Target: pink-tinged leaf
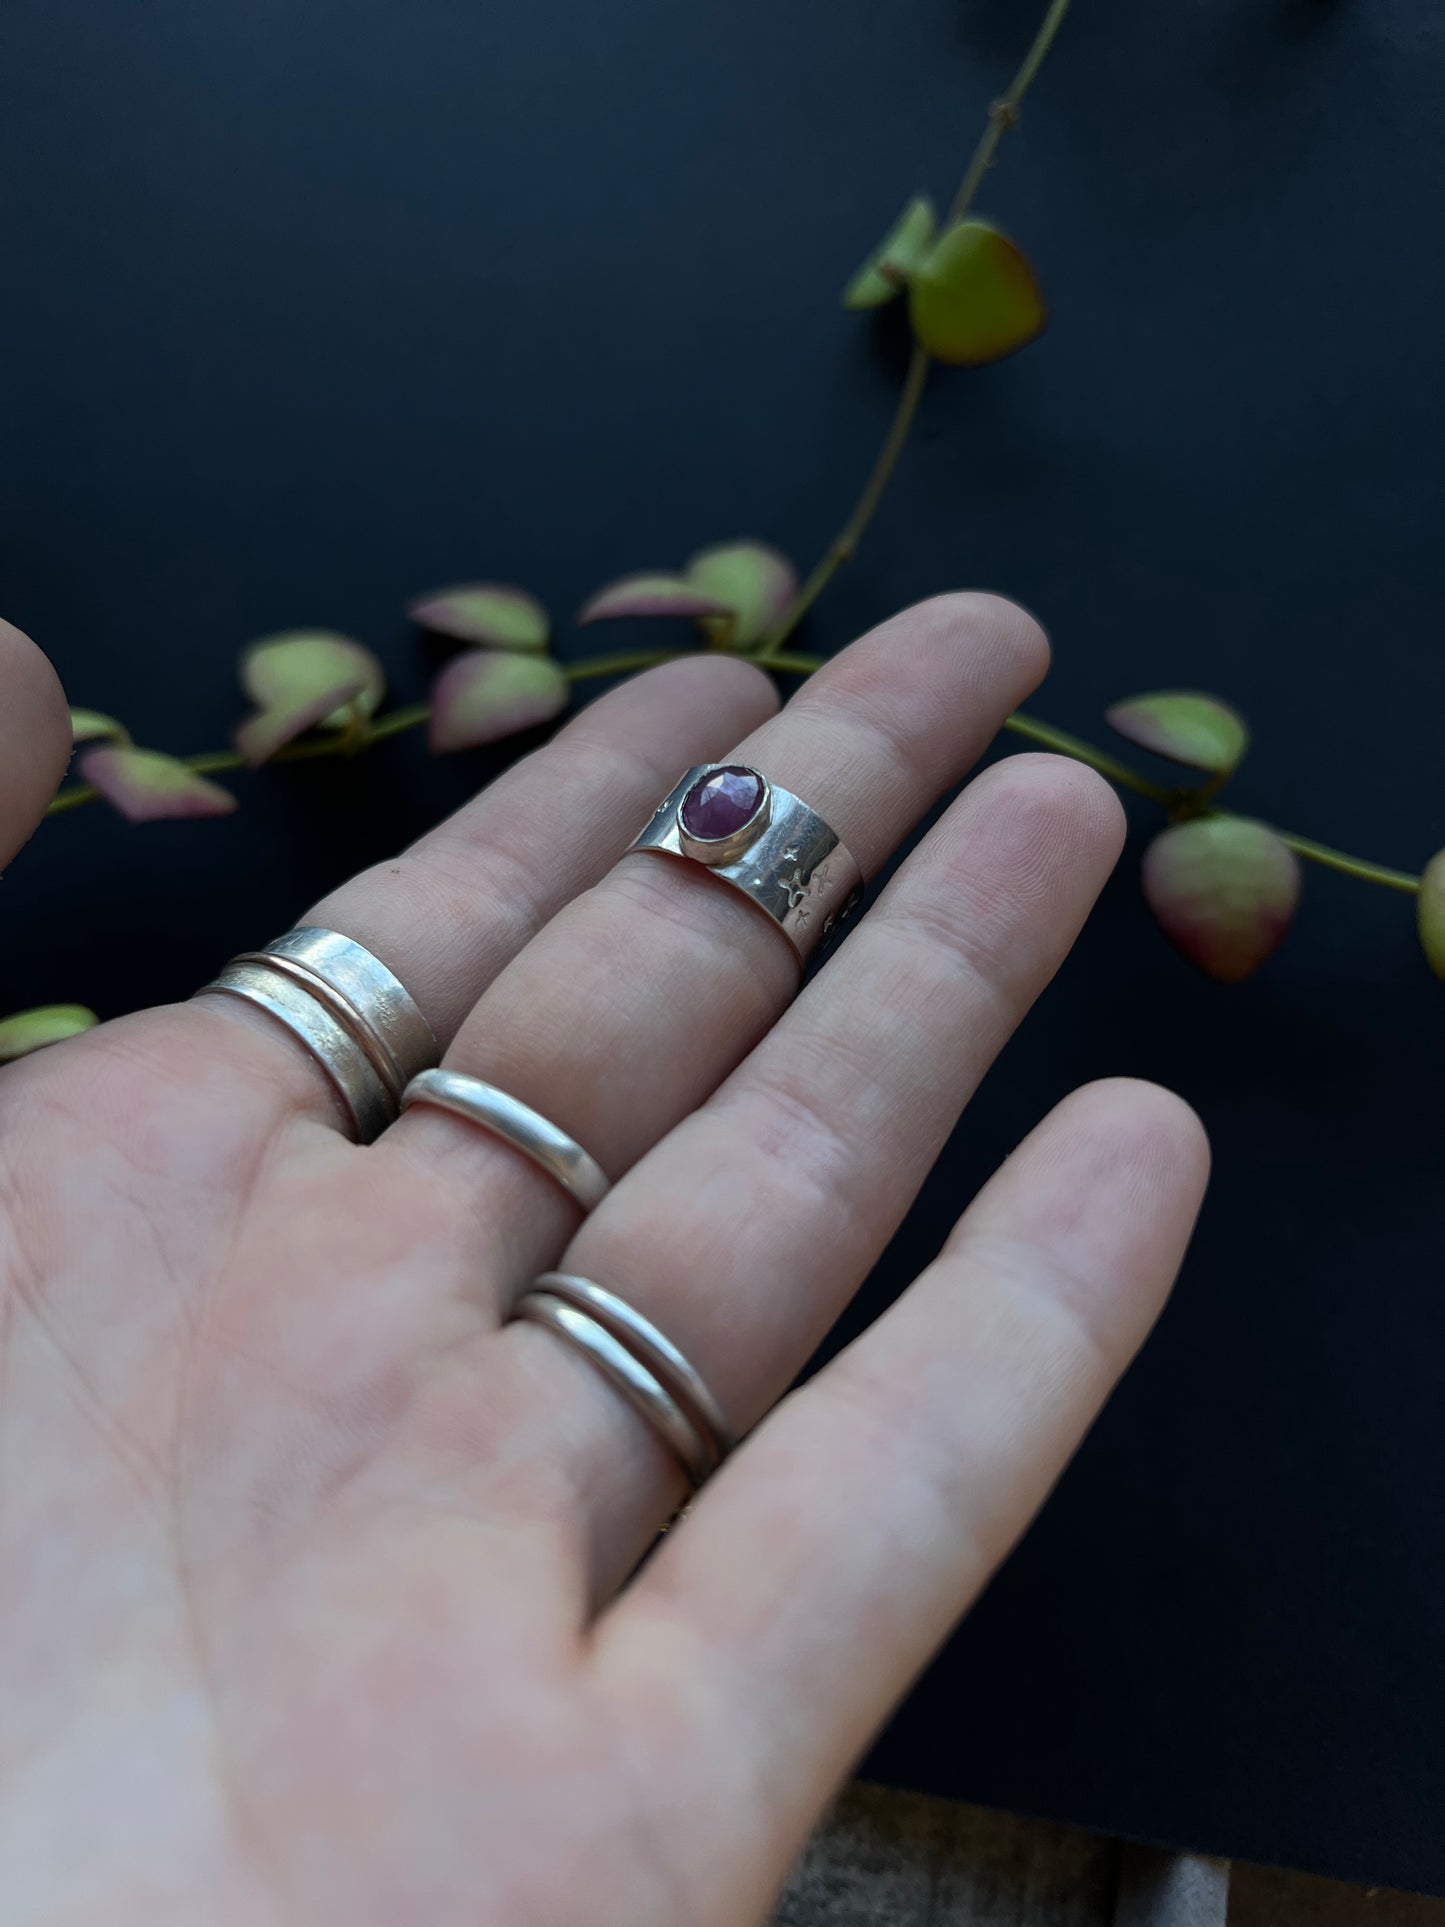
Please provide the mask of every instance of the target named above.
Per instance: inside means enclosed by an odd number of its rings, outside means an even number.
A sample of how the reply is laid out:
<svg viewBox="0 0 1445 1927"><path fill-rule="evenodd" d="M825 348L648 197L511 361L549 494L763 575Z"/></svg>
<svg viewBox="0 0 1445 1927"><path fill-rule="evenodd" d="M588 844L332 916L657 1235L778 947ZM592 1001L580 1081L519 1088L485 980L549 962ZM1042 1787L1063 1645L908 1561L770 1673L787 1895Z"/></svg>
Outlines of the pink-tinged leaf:
<svg viewBox="0 0 1445 1927"><path fill-rule="evenodd" d="M90 741L107 740L125 743L130 741L129 732L121 722L103 713L81 708L70 708L70 714L73 743L77 745Z"/></svg>
<svg viewBox="0 0 1445 1927"><path fill-rule="evenodd" d="M410 603L408 612L412 621L428 631L477 648L525 651L544 651L550 639L550 622L545 608L525 590L509 585L479 583L461 585L431 593Z"/></svg>
<svg viewBox="0 0 1445 1927"><path fill-rule="evenodd" d="M1431 968L1438 977L1445 979L1445 850L1431 859L1422 875L1418 900L1418 927L1421 944Z"/></svg>
<svg viewBox="0 0 1445 1927"><path fill-rule="evenodd" d="M720 601L732 612L730 618L707 618L704 626L726 625L729 642L743 648L760 640L786 614L798 590L798 576L791 562L776 550L758 541L741 541L710 547L693 556L686 569L686 581L696 589Z"/></svg>
<svg viewBox="0 0 1445 1927"><path fill-rule="evenodd" d="M570 687L560 667L551 659L486 651L461 654L444 668L433 687L429 740L432 751L441 753L483 746L542 724L564 711L570 699Z"/></svg>
<svg viewBox="0 0 1445 1927"><path fill-rule="evenodd" d="M95 1013L79 1005L52 1005L17 1013L0 1021L0 1062L13 1061L32 1052L95 1028L99 1021Z"/></svg>
<svg viewBox="0 0 1445 1927"><path fill-rule="evenodd" d="M852 311L879 307L896 297L926 256L936 230L936 214L927 197L917 197L909 203L895 224L847 285L843 298L844 306Z"/></svg>
<svg viewBox="0 0 1445 1927"><path fill-rule="evenodd" d="M1257 970L1282 941L1298 904L1301 880L1297 858L1271 829L1256 822L1224 815L1181 823L1165 830L1149 845L1143 860L1143 892L1167 936L1182 953L1208 975L1227 984L1241 981Z"/></svg>
<svg viewBox="0 0 1445 1927"><path fill-rule="evenodd" d="M910 320L917 342L936 359L952 365L978 366L998 361L1034 340L1045 328L1048 315L1030 263L1015 243L986 221L971 218L946 229L909 279Z"/></svg>
<svg viewBox="0 0 1445 1927"><path fill-rule="evenodd" d="M600 591L583 607L577 618L580 624L620 618L670 616L691 617L726 616L732 613L730 604L716 595L707 593L683 576L657 572L638 574L623 578Z"/></svg>
<svg viewBox="0 0 1445 1927"><path fill-rule="evenodd" d="M80 775L119 813L133 823L171 818L223 816L236 810L237 800L231 793L168 755L127 745L97 747L84 753L79 762Z"/></svg>
<svg viewBox="0 0 1445 1927"><path fill-rule="evenodd" d="M337 714L347 715L346 706L358 703L364 695L367 685L357 677L348 683L328 685L308 701L262 710L237 728L234 737L237 750L250 769L260 767L286 745L309 730L321 726Z"/></svg>
<svg viewBox="0 0 1445 1927"><path fill-rule="evenodd" d="M1126 739L1161 756L1191 768L1213 774L1225 774L1237 767L1248 745L1248 730L1241 716L1222 700L1201 692L1165 691L1138 696L1112 706L1104 716L1109 726Z"/></svg>
<svg viewBox="0 0 1445 1927"><path fill-rule="evenodd" d="M349 637L328 631L294 631L264 637L249 645L241 655L241 685L261 711L311 710L316 700L328 691L347 690L359 684L362 693L344 708L339 696L333 706L335 713L325 717L326 727L347 728L354 720L356 707L365 718L377 710L386 691L383 666L372 652Z"/></svg>

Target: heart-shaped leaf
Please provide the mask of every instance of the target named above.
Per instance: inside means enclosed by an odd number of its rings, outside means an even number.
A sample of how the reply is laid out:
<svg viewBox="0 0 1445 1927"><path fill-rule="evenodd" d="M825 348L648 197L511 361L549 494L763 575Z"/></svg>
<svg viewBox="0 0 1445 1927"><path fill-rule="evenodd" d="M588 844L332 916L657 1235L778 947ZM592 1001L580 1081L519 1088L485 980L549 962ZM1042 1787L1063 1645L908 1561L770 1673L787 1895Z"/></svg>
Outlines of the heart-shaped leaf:
<svg viewBox="0 0 1445 1927"><path fill-rule="evenodd" d="M440 753L483 746L545 723L567 708L571 689L559 665L550 659L477 650L456 657L443 670L433 686L429 739L431 750Z"/></svg>
<svg viewBox="0 0 1445 1927"><path fill-rule="evenodd" d="M1417 903L1419 936L1427 960L1437 977L1445 979L1445 850L1432 857L1422 875Z"/></svg>
<svg viewBox="0 0 1445 1927"><path fill-rule="evenodd" d="M945 230L909 278L910 319L917 342L935 359L953 365L979 366L1002 359L1039 336L1048 318L1031 264L1014 242L986 221L971 218Z"/></svg>
<svg viewBox="0 0 1445 1927"><path fill-rule="evenodd" d="M732 612L731 617L705 618L705 626L725 628L730 644L744 648L760 640L788 611L798 590L798 576L791 562L776 550L758 541L741 541L707 548L694 556L686 568L686 579L694 588L717 599Z"/></svg>
<svg viewBox="0 0 1445 1927"><path fill-rule="evenodd" d="M236 731L237 748L250 766L256 767L312 727L344 728L374 713L385 692L384 669L372 652L346 636L324 631L298 631L263 638L246 648L241 659L241 684L258 706L258 713Z"/></svg>
<svg viewBox="0 0 1445 1927"><path fill-rule="evenodd" d="M77 745L89 741L108 740L126 743L130 741L129 732L121 722L103 713L81 708L71 708L70 713L73 743Z"/></svg>
<svg viewBox="0 0 1445 1927"><path fill-rule="evenodd" d="M844 306L852 311L876 308L895 298L926 256L936 230L936 215L931 202L925 197L917 197L910 201L892 228L847 285L843 298Z"/></svg>
<svg viewBox="0 0 1445 1927"><path fill-rule="evenodd" d="M52 1005L21 1012L0 1020L0 1062L9 1062L42 1048L82 1033L95 1027L99 1021L95 1013L79 1005Z"/></svg>
<svg viewBox="0 0 1445 1927"><path fill-rule="evenodd" d="M1221 814L1167 827L1147 848L1143 862L1144 894L1169 939L1193 963L1220 982L1233 983L1248 977L1273 953L1285 935L1297 905L1301 881L1298 860L1276 834L1263 824Z"/></svg>
<svg viewBox="0 0 1445 1927"><path fill-rule="evenodd" d="M1187 767L1215 774L1227 774L1238 765L1248 745L1248 730L1242 718L1220 699L1200 692L1168 691L1136 696L1106 710L1105 720L1113 730L1133 743Z"/></svg>
<svg viewBox="0 0 1445 1927"><path fill-rule="evenodd" d="M228 791L168 755L127 745L107 745L88 750L79 760L80 776L124 817L134 823L171 818L223 816L236 810L237 799Z"/></svg>
<svg viewBox="0 0 1445 1927"><path fill-rule="evenodd" d="M475 648L527 651L544 651L550 639L550 622L545 608L525 590L509 585L478 583L460 585L425 595L409 604L409 617L422 628Z"/></svg>
<svg viewBox="0 0 1445 1927"><path fill-rule="evenodd" d="M731 613L730 604L716 595L707 593L681 575L658 572L645 572L625 577L599 591L584 605L577 618L579 624L630 617L681 616L694 618L724 616Z"/></svg>

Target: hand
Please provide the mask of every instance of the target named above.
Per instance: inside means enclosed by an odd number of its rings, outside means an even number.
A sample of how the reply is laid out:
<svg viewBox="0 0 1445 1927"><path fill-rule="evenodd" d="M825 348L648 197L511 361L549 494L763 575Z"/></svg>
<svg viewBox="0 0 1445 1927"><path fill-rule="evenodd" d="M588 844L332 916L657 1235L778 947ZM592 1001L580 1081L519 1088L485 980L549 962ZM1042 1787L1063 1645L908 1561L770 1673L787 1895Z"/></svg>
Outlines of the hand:
<svg viewBox="0 0 1445 1927"><path fill-rule="evenodd" d="M815 805L871 874L975 759L1047 662L1036 625L1005 602L961 595L915 607L843 653L780 713L760 671L715 655L670 665L614 691L407 854L348 883L306 917L367 944L402 978L434 1023L450 1066L486 1077L556 1120L619 1181L590 1219L509 1146L440 1111L414 1108L368 1149L349 1142L325 1077L263 1012L217 996L129 1017L0 1072L0 1914L15 1926L736 1927L761 1920L828 1795L1029 1521L1157 1312L1187 1241L1207 1166L1201 1131L1182 1103L1151 1086L1112 1081L1067 1098L967 1209L940 1256L894 1307L800 1392L785 1390L881 1253L984 1071L1067 952L1121 844L1118 802L1091 771L1054 757L1012 756L973 780L802 995L789 943L752 905L689 864L619 852L684 767L737 753ZM507 1310L538 1272L560 1264L621 1292L683 1348L748 1438L638 1570L682 1488L669 1453L583 1357ZM23 841L63 767L69 731L49 668L11 631L0 654L0 845Z"/></svg>

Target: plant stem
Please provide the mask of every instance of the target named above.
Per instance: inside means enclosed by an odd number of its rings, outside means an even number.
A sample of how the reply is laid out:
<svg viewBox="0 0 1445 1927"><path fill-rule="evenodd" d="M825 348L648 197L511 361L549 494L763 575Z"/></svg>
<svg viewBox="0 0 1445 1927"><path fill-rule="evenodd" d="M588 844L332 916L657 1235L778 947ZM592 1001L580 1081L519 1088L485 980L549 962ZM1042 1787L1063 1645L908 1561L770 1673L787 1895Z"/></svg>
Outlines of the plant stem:
<svg viewBox="0 0 1445 1927"><path fill-rule="evenodd" d="M931 364L930 356L915 342L899 398L881 449L854 508L819 560L787 610L766 637L755 659L765 666L776 667L779 650L840 569L852 559L896 470L916 417ZM984 129L950 208L947 225L954 225L967 214L1005 133L1018 124L1020 106L1052 46L1072 0L1051 0L1031 45L1005 94L991 104Z"/></svg>
<svg viewBox="0 0 1445 1927"><path fill-rule="evenodd" d="M1020 711L1007 716L1003 725L1004 729L1056 753L1065 755L1088 765L1116 785L1144 796L1167 809L1174 808L1178 800L1178 793L1156 783L1109 754L1053 726Z"/></svg>
<svg viewBox="0 0 1445 1927"><path fill-rule="evenodd" d="M1298 855L1319 865L1367 882L1403 893L1418 894L1422 881L1418 875L1382 866L1285 831L1275 830L1281 841ZM1232 815L1232 812L1210 811L1215 815Z"/></svg>

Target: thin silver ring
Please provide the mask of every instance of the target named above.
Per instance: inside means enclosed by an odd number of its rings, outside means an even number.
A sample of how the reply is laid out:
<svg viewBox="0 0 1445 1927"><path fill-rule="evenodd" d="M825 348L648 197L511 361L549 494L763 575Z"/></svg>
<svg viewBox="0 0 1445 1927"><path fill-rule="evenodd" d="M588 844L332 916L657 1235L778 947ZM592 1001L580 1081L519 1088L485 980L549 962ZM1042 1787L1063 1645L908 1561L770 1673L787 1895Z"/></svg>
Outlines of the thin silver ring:
<svg viewBox="0 0 1445 1927"><path fill-rule="evenodd" d="M684 774L631 846L628 854L649 852L696 861L746 897L783 930L803 962L851 916L863 897L862 869L836 833L804 800L745 765L697 765ZM733 814L714 824L703 824L694 811L708 788L720 781L730 782L741 800Z"/></svg>
<svg viewBox="0 0 1445 1927"><path fill-rule="evenodd" d="M372 1062L349 1029L342 1026L317 999L312 991L273 969L269 963L237 959L228 964L200 995L212 992L238 998L260 1008L285 1027L319 1064L338 1094L360 1142L371 1143L395 1119L395 1107Z"/></svg>
<svg viewBox="0 0 1445 1927"><path fill-rule="evenodd" d="M665 1334L622 1298L581 1275L549 1272L536 1279L533 1289L560 1298L587 1313L627 1347L711 1441L718 1463L735 1447L736 1438L725 1413L699 1373Z"/></svg>
<svg viewBox="0 0 1445 1927"><path fill-rule="evenodd" d="M539 1289L527 1293L517 1306L513 1317L548 1328L584 1357L612 1384L673 1451L696 1491L720 1463L716 1449L655 1375L597 1319L551 1292Z"/></svg>
<svg viewBox="0 0 1445 1927"><path fill-rule="evenodd" d="M585 1212L594 1209L611 1187L603 1170L581 1145L536 1110L483 1080L445 1069L429 1069L412 1078L402 1096L403 1111L422 1103L441 1108L492 1133L514 1147L555 1180Z"/></svg>

